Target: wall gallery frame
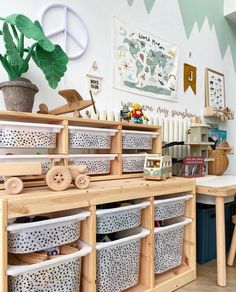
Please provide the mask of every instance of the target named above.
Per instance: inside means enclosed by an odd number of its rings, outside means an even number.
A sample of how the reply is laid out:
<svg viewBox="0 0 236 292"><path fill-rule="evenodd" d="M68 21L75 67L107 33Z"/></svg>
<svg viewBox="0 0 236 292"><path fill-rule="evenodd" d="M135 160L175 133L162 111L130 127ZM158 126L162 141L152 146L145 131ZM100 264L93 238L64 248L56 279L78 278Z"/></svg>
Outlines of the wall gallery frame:
<svg viewBox="0 0 236 292"><path fill-rule="evenodd" d="M224 74L218 72L208 68L206 68L205 74L206 82L205 87L206 93L206 100L205 98L206 107L211 107L215 109L222 110L226 107L225 100L225 83Z"/></svg>

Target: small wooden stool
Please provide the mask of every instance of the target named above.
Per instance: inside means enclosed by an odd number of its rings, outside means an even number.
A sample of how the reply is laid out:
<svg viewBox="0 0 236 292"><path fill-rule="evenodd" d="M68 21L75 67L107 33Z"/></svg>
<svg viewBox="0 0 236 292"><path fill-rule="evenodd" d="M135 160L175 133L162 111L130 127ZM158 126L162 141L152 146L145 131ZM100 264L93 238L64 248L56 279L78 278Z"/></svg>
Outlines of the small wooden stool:
<svg viewBox="0 0 236 292"><path fill-rule="evenodd" d="M236 253L236 215L232 217L232 222L234 225L234 230L232 239L229 253L227 263L229 266L233 266Z"/></svg>

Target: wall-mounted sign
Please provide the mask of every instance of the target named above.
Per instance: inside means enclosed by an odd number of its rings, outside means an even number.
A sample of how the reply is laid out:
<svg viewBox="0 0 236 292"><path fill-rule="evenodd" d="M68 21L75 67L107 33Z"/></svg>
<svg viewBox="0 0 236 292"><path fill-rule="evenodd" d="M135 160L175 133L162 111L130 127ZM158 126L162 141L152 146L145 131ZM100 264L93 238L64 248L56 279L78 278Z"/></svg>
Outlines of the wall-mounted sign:
<svg viewBox="0 0 236 292"><path fill-rule="evenodd" d="M101 90L101 86L103 78L102 78L100 73L98 69L97 62L96 64L95 60L87 76L89 83L89 90L91 90L93 94L98 94Z"/></svg>
<svg viewBox="0 0 236 292"><path fill-rule="evenodd" d="M184 63L184 91L185 93L190 86L196 96L196 88L197 72L197 68L189 64Z"/></svg>
<svg viewBox="0 0 236 292"><path fill-rule="evenodd" d="M70 7L64 4L60 3L53 3L46 7L43 12L41 18L41 23L45 33L47 37L52 38L56 36L60 36L61 40L60 44L69 57L71 59L75 59L80 57L86 51L88 44L88 31L86 25L83 20L77 12ZM50 21L51 18L56 19L55 26L49 31L48 24L52 22Z"/></svg>

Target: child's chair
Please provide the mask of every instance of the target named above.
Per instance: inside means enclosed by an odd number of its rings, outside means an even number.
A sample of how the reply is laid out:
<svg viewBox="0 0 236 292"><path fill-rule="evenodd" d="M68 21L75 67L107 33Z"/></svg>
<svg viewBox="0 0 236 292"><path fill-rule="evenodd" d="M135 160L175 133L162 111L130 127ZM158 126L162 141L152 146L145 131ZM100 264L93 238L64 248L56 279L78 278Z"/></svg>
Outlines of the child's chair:
<svg viewBox="0 0 236 292"><path fill-rule="evenodd" d="M232 239L229 253L227 263L229 266L233 266L236 253L236 215L232 217L232 222L234 225L234 230Z"/></svg>

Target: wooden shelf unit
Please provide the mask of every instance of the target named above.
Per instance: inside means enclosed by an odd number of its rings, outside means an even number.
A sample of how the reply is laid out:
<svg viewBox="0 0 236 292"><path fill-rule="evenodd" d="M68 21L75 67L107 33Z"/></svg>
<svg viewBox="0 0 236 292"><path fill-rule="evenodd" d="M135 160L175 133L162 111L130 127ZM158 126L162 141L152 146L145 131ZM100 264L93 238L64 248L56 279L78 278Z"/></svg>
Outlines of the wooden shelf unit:
<svg viewBox="0 0 236 292"><path fill-rule="evenodd" d="M227 108L223 110L219 110L215 109L212 107L205 107L204 110L203 116L207 118L220 119L218 120L225 121L230 120L234 120L234 111L230 110L232 109Z"/></svg>
<svg viewBox="0 0 236 292"><path fill-rule="evenodd" d="M71 117L39 114L12 112L2 111L4 112L0 112L0 121L10 121L42 123L56 124L63 125L64 127L57 137L57 147L49 151L50 154L64 154L66 155L70 153L68 142L69 135L68 130L68 126L76 126L102 128L113 129L117 129L118 133L112 137L110 150L98 150L97 154L118 154L117 158L111 162L111 170L109 175L97 175L91 176L91 181L111 180L125 178L135 178L142 177L143 173L122 173L122 130L148 131L149 132L158 132L159 134L153 141L152 149L147 151L147 152L155 154L162 153L162 148L161 126L154 126L121 122L116 122L96 120ZM24 185L28 187L33 186L41 186L45 185L44 180L35 178L33 180L29 181ZM3 184L0 184L0 189L4 189Z"/></svg>
<svg viewBox="0 0 236 292"><path fill-rule="evenodd" d="M81 239L92 246L92 253L83 258L81 288L81 292L96 292L96 206L100 204L112 203L112 202L136 199L143 199L151 201L151 205L142 212L142 221L141 225L151 231L150 235L142 240L139 283L135 287L125 290L129 292L146 292L150 291L165 292L173 291L182 286L196 279L196 240L195 231L196 217L195 210L196 206L195 193L195 181L191 179L179 178L173 178L166 181L148 181L138 178L136 179L127 179L102 182L92 182L89 188L85 190L79 190L72 188L62 192L55 192L51 191L46 187L24 189L23 193L17 196L7 196L4 191L0 191L0 292L7 292L7 278L6 274L7 266L7 234L6 230L8 219L18 218L24 216L36 215L53 212L79 208L83 208L91 211L93 214L82 223L81 235ZM186 203L185 215L193 219L192 223L185 228L183 265L163 274L154 276L154 197L178 193L189 193L193 194L193 198Z"/></svg>

